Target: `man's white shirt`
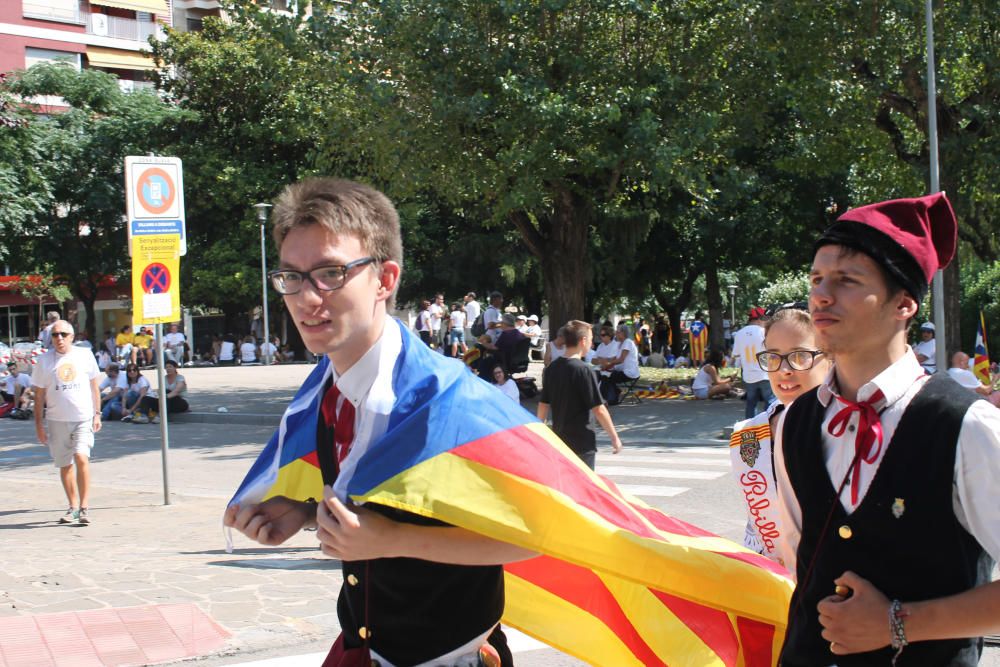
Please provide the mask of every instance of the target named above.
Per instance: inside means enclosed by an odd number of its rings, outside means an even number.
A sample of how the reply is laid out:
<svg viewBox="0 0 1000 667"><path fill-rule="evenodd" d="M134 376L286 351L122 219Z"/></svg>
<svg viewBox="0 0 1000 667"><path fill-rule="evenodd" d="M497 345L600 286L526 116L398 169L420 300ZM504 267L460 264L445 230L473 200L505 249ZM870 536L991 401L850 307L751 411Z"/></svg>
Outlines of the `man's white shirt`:
<svg viewBox="0 0 1000 667"><path fill-rule="evenodd" d="M466 315L466 322L469 327L474 323L479 316L481 311L480 305L477 300L472 300L465 304L464 303L464 308Z"/></svg>
<svg viewBox="0 0 1000 667"><path fill-rule="evenodd" d="M995 484L1000 477L1000 410L985 401L976 401L968 410L963 420L956 449L952 506L959 523L974 537L994 559L1000 558L1000 505L996 498ZM883 434L883 444L874 463L863 463L860 469L858 504L852 504L850 486L846 484L840 500L845 511L850 515L863 501L905 410L928 378L909 348L904 356L862 387L857 396L859 401L867 400L879 389L886 398L874 406L879 409ZM829 435L828 424L839 410L834 369L827 378L818 390L818 399L826 408L821 434L823 454L829 476L835 485L844 478L854 459L854 442L859 419L858 413L853 414L841 437ZM801 536L802 513L784 465L782 429L788 409L779 415L774 434L776 480L779 494L780 517L786 539L781 541L780 556L791 572L795 574L795 555ZM905 447L907 443L897 442L892 445Z"/></svg>
<svg viewBox="0 0 1000 667"><path fill-rule="evenodd" d="M633 340L628 338L620 342L616 356L620 355L622 351L627 350L628 353L623 361L615 366L614 370L623 372L628 378L637 378L639 375L639 363L637 346Z"/></svg>
<svg viewBox="0 0 1000 667"><path fill-rule="evenodd" d="M100 374L94 355L85 348L70 346L66 354L58 354L54 348L40 356L32 375L32 385L46 390L46 419L54 421L73 422L89 421L94 416L95 408L92 395L90 382Z"/></svg>
<svg viewBox="0 0 1000 667"><path fill-rule="evenodd" d="M913 350L915 354L926 356L926 361L922 362L922 366L930 373L936 372L936 343L934 337L927 341L922 341L913 346Z"/></svg>
<svg viewBox="0 0 1000 667"><path fill-rule="evenodd" d="M5 380L5 392L13 396L15 393L17 385L26 389L31 387L31 377L25 373L19 373L15 379L14 374L8 374Z"/></svg>
<svg viewBox="0 0 1000 667"><path fill-rule="evenodd" d="M767 373L760 368L756 358L757 354L765 350L764 340L765 336L764 328L758 325L747 325L735 333L733 346L734 354L738 356L744 382L749 384L767 380Z"/></svg>

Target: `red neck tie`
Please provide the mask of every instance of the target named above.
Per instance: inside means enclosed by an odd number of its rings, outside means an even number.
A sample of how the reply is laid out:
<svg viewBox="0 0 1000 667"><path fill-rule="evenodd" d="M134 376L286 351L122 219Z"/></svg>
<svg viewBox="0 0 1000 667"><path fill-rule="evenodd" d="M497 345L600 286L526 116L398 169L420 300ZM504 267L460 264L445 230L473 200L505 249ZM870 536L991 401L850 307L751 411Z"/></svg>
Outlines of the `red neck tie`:
<svg viewBox="0 0 1000 667"><path fill-rule="evenodd" d="M326 424L334 426L334 449L338 463L342 462L347 455L354 437L354 431L355 409L350 400L345 396L338 411L337 406L341 393L334 383L325 393L321 406L321 410Z"/></svg>
<svg viewBox="0 0 1000 667"><path fill-rule="evenodd" d="M862 462L870 464L875 462L880 453L883 442L883 432L879 414L874 406L883 400L884 396L881 390L877 390L867 401L851 402L837 395L837 400L845 406L832 418L828 426L828 432L834 437L842 436L854 411L859 413L859 420L855 442L855 454L852 465L851 478L851 501L853 506L858 504L860 481L860 473ZM877 443L877 447L873 447Z"/></svg>

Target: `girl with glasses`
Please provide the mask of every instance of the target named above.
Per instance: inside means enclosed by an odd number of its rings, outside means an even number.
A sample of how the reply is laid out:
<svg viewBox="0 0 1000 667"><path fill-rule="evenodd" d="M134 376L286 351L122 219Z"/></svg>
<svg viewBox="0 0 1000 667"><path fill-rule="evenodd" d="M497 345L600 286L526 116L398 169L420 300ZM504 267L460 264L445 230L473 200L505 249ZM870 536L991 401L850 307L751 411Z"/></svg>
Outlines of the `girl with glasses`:
<svg viewBox="0 0 1000 667"><path fill-rule="evenodd" d="M736 424L730 442L732 470L745 501L748 517L744 539L745 546L779 562L777 546L782 537L777 508L771 430L781 410L802 394L819 385L829 373L832 363L829 357L817 348L814 327L807 311L796 308L778 310L765 324L764 351L756 355L759 366L765 371L776 399L764 412Z"/></svg>

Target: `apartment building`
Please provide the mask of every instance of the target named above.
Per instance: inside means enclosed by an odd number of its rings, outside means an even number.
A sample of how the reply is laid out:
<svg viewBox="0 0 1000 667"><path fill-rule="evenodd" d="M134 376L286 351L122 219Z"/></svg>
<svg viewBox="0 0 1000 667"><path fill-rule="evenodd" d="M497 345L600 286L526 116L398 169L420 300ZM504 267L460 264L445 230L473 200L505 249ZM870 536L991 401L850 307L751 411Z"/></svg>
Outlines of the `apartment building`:
<svg viewBox="0 0 1000 667"><path fill-rule="evenodd" d="M117 75L123 89L129 90L150 85L146 73L155 66L148 52L148 38L162 38L167 25L181 31L200 29L205 16L219 16L218 0L1 0L0 5L0 71L10 71L29 67L36 63L50 61L65 61L78 68L95 68Z"/></svg>

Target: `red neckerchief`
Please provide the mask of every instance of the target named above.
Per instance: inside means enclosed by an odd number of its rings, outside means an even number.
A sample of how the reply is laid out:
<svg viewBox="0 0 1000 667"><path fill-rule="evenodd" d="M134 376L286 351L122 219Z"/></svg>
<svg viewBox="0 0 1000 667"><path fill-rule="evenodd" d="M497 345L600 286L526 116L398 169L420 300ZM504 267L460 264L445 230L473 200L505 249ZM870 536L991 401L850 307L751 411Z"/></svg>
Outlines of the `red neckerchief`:
<svg viewBox="0 0 1000 667"><path fill-rule="evenodd" d="M883 392L878 388L867 401L852 402L838 395L834 395L844 406L831 420L828 426L828 433L835 438L841 437L848 426L851 415L855 412L859 412L859 421L855 442L855 455L853 459L851 475L851 504L857 506L860 486L860 470L863 463L873 464L880 455L884 439L884 434L880 418L880 411L874 406L885 399ZM927 376L922 372L914 381L914 383Z"/></svg>
<svg viewBox="0 0 1000 667"><path fill-rule="evenodd" d="M855 453L851 475L851 497L852 505L857 505L859 492L861 462L872 464L877 460L883 444L884 436L878 410L874 406L885 398L881 390L876 390L867 401L852 402L838 395L837 400L845 406L832 418L828 426L828 433L836 438L842 437L853 412L859 412L859 422L855 442ZM877 440L877 447L873 447Z"/></svg>

